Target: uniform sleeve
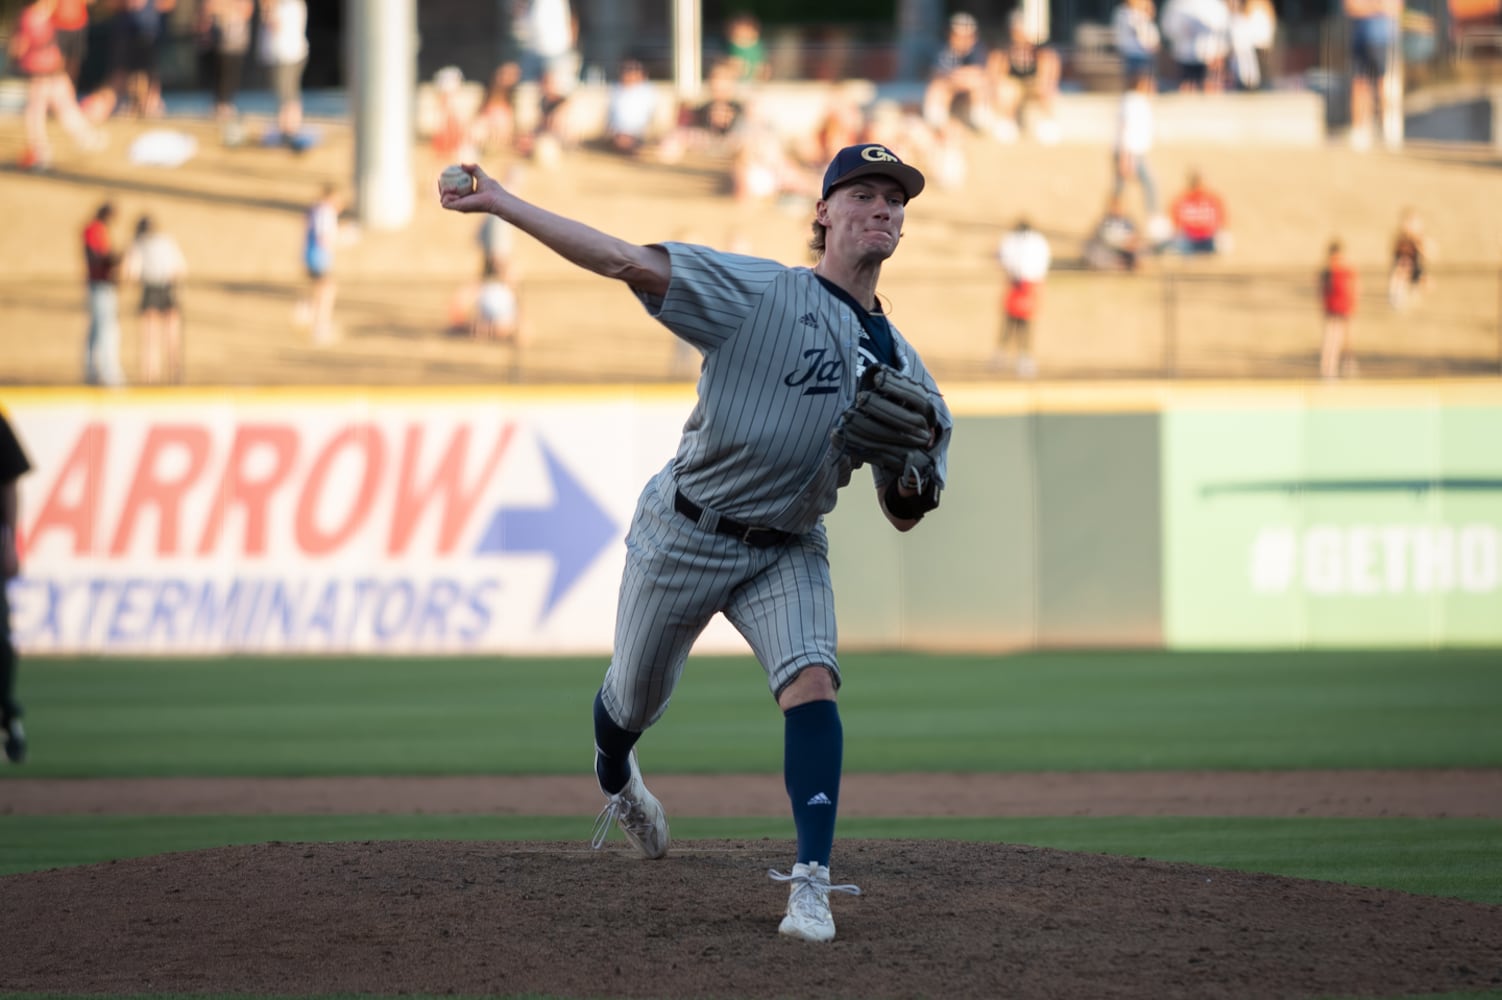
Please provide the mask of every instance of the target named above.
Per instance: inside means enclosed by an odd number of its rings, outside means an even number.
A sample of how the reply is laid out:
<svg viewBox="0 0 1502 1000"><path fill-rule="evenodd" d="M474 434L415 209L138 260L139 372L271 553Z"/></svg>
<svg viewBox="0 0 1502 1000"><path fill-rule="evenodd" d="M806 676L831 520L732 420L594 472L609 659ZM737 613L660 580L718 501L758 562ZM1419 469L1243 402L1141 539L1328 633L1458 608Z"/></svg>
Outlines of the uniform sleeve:
<svg viewBox="0 0 1502 1000"><path fill-rule="evenodd" d="M638 292L638 296L649 313L677 336L705 351L714 350L740 331L774 282L789 271L787 267L771 260L722 252L696 245L677 243L660 244L671 256L671 276L667 292L661 297Z"/></svg>

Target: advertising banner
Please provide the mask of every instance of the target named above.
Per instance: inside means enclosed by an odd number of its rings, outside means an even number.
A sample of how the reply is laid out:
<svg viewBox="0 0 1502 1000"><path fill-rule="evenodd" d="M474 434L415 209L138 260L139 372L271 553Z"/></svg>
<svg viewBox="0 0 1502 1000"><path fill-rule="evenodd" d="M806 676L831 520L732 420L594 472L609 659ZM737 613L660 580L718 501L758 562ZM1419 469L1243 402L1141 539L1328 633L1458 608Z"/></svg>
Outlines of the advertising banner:
<svg viewBox="0 0 1502 1000"><path fill-rule="evenodd" d="M82 393L7 399L7 409L36 468L21 480L23 576L11 585L15 638L28 653L383 652L602 652L610 649L627 526L642 483L671 456L692 400L686 392L528 395L509 391L438 396L405 394L133 394L115 397ZM708 632L700 648L745 651L744 643L726 624Z"/></svg>
<svg viewBox="0 0 1502 1000"><path fill-rule="evenodd" d="M1437 395L1428 405L1316 405L1292 393L1285 404L1240 408L1174 407L1163 416L1165 587L1165 638L1172 647L1502 645L1502 405L1441 405Z"/></svg>

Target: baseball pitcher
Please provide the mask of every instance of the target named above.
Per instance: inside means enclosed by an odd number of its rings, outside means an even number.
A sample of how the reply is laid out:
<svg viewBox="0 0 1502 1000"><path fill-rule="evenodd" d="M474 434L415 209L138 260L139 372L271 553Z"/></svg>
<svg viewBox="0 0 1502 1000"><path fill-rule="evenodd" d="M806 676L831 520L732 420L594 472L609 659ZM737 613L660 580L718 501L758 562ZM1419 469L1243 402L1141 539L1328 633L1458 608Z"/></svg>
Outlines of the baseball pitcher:
<svg viewBox="0 0 1502 1000"><path fill-rule="evenodd" d="M790 873L771 872L791 889L780 933L808 941L831 941L836 933L828 899L832 892L860 893L856 886L831 884L830 869L842 765L843 733L835 699L841 682L824 516L858 465L870 466L878 505L896 530L906 532L940 504L952 425L949 410L915 350L887 320L876 293L882 265L900 243L907 204L925 187L923 175L880 144L843 148L827 167L813 222L814 267L797 267L682 243L635 245L529 203L470 164L471 185L440 185L441 205L456 212L491 212L583 269L625 282L651 315L703 355L697 401L675 455L644 487L626 537L627 557L620 593L613 656L594 704L595 771L607 800L594 831L593 846L600 847L614 824L645 858L662 858L670 845L664 809L643 783L634 745L666 708L692 645L715 613L721 612L745 637L767 675L769 688L785 719L785 776L799 852Z"/></svg>

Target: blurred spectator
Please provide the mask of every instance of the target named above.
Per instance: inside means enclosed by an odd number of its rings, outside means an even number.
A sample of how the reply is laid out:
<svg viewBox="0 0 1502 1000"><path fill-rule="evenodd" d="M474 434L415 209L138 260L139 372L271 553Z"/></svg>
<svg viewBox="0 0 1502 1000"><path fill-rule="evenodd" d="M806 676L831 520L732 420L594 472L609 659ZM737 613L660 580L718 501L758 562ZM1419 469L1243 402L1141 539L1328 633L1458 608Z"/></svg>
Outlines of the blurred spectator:
<svg viewBox="0 0 1502 1000"><path fill-rule="evenodd" d="M1123 75L1128 88L1145 74L1156 80L1156 66L1161 44L1161 35L1156 22L1156 5L1154 0L1120 0L1113 13L1112 22L1114 43L1122 59Z"/></svg>
<svg viewBox="0 0 1502 1000"><path fill-rule="evenodd" d="M498 276L513 291L519 287L520 272L515 253L515 227L495 215L486 213L482 217L475 237L480 251L479 278L467 281L455 290L448 303L448 329L450 333L474 337L476 317L483 285L490 276ZM519 192L525 182L527 172L520 161L507 165L500 181L508 191Z"/></svg>
<svg viewBox="0 0 1502 1000"><path fill-rule="evenodd" d="M520 63L509 61L501 64L493 73L482 102L472 123L470 141L480 153L496 153L514 147L516 139L516 94L522 75Z"/></svg>
<svg viewBox="0 0 1502 1000"><path fill-rule="evenodd" d="M57 0L52 19L56 40L62 55L65 69L76 92L81 83L80 75L87 49L89 14L88 7L94 0Z"/></svg>
<svg viewBox="0 0 1502 1000"><path fill-rule="evenodd" d="M1222 253L1230 249L1229 233L1226 229L1227 215L1222 198L1205 184L1199 171L1190 171L1186 188L1175 198L1169 210L1175 233L1173 248L1179 253L1192 255Z"/></svg>
<svg viewBox="0 0 1502 1000"><path fill-rule="evenodd" d="M920 115L911 113L895 100L890 98L881 98L874 102L866 119L865 127L860 142L884 144L906 162L921 163L930 143L934 132Z"/></svg>
<svg viewBox="0 0 1502 1000"><path fill-rule="evenodd" d="M255 6L253 0L204 0L198 11L198 31L203 54L212 82L215 104L215 116L220 125L222 138L226 145L237 146L243 141L236 101L251 40Z"/></svg>
<svg viewBox="0 0 1502 1000"><path fill-rule="evenodd" d="M1230 77L1236 89L1250 91L1262 89L1267 81L1267 66L1276 31L1276 14L1270 0L1229 0L1228 34L1230 54Z"/></svg>
<svg viewBox="0 0 1502 1000"><path fill-rule="evenodd" d="M746 84L765 81L771 78L771 67L767 59L761 35L761 25L754 15L746 12L740 12L730 17L726 23L726 58L736 69L737 78Z"/></svg>
<svg viewBox="0 0 1502 1000"><path fill-rule="evenodd" d="M127 112L144 117L159 117L163 111L159 65L166 34L165 17L176 7L176 0L120 0L112 26L116 50L117 92L123 96Z"/></svg>
<svg viewBox="0 0 1502 1000"><path fill-rule="evenodd" d="M679 162L690 150L718 158L733 157L739 146L740 135L745 119L745 105L739 98L734 64L721 60L710 67L706 83L707 98L700 104L681 103L676 126L659 146L658 157L665 163Z"/></svg>
<svg viewBox="0 0 1502 1000"><path fill-rule="evenodd" d="M1162 15L1162 33L1168 39L1174 60L1178 68L1178 84L1181 91L1219 91L1222 87L1224 62L1228 51L1229 12L1225 0L1168 0Z"/></svg>
<svg viewBox="0 0 1502 1000"><path fill-rule="evenodd" d="M119 386L125 384L120 362L120 335L118 309L119 254L114 250L110 228L116 210L111 202L104 202L82 233L88 293L89 324L86 342L84 380L89 385Z"/></svg>
<svg viewBox="0 0 1502 1000"><path fill-rule="evenodd" d="M52 22L55 0L33 0L21 12L15 33L9 41L9 54L19 72L28 82L23 118L26 146L19 160L21 169L44 170L52 166L52 152L47 128L49 115L54 114L80 147L89 151L103 148L105 140L88 122L79 108Z"/></svg>
<svg viewBox="0 0 1502 1000"><path fill-rule="evenodd" d="M1409 303L1412 297L1433 287L1428 262L1432 249L1432 242L1423 231L1422 221L1416 210L1406 207L1401 214L1398 228L1393 241L1388 287L1389 302L1394 309L1402 309Z"/></svg>
<svg viewBox="0 0 1502 1000"><path fill-rule="evenodd" d="M946 42L935 58L923 98L923 118L931 128L936 128L953 116L958 116L976 129L988 130L995 126L996 94L993 78L987 64L987 50L979 39L978 24L973 14L959 12L950 17Z"/></svg>
<svg viewBox="0 0 1502 1000"><path fill-rule="evenodd" d="M437 119L431 139L432 147L436 158L443 163L472 162L478 158L471 141L474 131L473 126L462 105L463 72L456 66L445 66L434 74L432 89L437 106Z"/></svg>
<svg viewBox="0 0 1502 1000"><path fill-rule="evenodd" d="M179 285L187 270L186 261L176 241L156 226L151 218L143 215L138 221L134 241L124 257L122 268L124 280L138 282L141 287L140 313L141 321L140 363L142 384L181 383L184 374L182 332Z"/></svg>
<svg viewBox="0 0 1502 1000"><path fill-rule="evenodd" d="M531 157L544 165L557 164L563 152L576 146L577 136L572 119L571 88L555 68L547 68L538 85L536 123L531 131L518 133L516 145L519 153Z"/></svg>
<svg viewBox="0 0 1502 1000"><path fill-rule="evenodd" d="M933 184L941 188L953 190L964 186L969 174L969 158L959 123L950 119L934 130L927 130L919 121L912 124L926 132L918 141L923 152L916 159Z"/></svg>
<svg viewBox="0 0 1502 1000"><path fill-rule="evenodd" d="M1087 240L1083 255L1086 266L1094 270L1113 271L1134 271L1138 269L1141 247L1141 239L1137 225L1125 209L1120 197L1113 195L1108 199L1105 211Z"/></svg>
<svg viewBox="0 0 1502 1000"><path fill-rule="evenodd" d="M474 340L501 342L519 346L520 319L517 293L510 279L508 264L487 262L475 300L469 333Z"/></svg>
<svg viewBox="0 0 1502 1000"><path fill-rule="evenodd" d="M735 199L742 203L769 203L790 196L809 202L817 199L819 191L814 174L799 164L790 153L775 126L765 115L753 109L748 115L733 159L732 170L732 188Z"/></svg>
<svg viewBox="0 0 1502 1000"><path fill-rule="evenodd" d="M1024 104L1030 101L1036 104L1039 116L1033 124L1032 132L1039 141L1049 144L1059 141L1059 133L1055 110L1061 67L1058 53L1047 45L1046 8L1039 6L1025 8L1019 5L1008 17L1008 43L1005 49L992 53L991 59L998 64L991 73L999 82L997 129L1001 137L1020 132L1023 126L1022 115Z"/></svg>
<svg viewBox="0 0 1502 1000"><path fill-rule="evenodd" d="M20 572L18 479L31 471L31 464L20 441L4 414L0 412L0 733L6 758L13 764L21 764L26 760L27 744L22 718L24 710L14 695L17 669L17 653L12 632L8 585Z"/></svg>
<svg viewBox="0 0 1502 1000"><path fill-rule="evenodd" d="M504 270L514 282L517 278L516 269L514 265L515 231L511 224L490 213L486 213L481 223L477 237L482 255L482 274L486 269L498 272ZM525 170L518 162L507 167L502 177L503 186L509 191L519 192L525 182Z"/></svg>
<svg viewBox="0 0 1502 1000"><path fill-rule="evenodd" d="M577 23L568 0L513 0L513 32L520 47L520 62L523 81L540 82L550 70L558 85L569 92L579 77L580 62L577 50Z"/></svg>
<svg viewBox="0 0 1502 1000"><path fill-rule="evenodd" d="M1395 47L1402 4L1401 0L1344 0L1344 11L1350 21L1352 78L1350 82L1351 142L1353 147L1362 150L1369 148L1372 141L1372 117L1375 104L1385 143L1390 147L1397 145L1400 137L1389 130L1390 103L1395 96L1384 83L1389 70L1390 54Z"/></svg>
<svg viewBox="0 0 1502 1000"><path fill-rule="evenodd" d="M1113 197L1120 199L1130 178L1135 178L1140 185L1144 211L1150 220L1158 211L1156 187L1148 160L1154 138L1153 96L1156 88L1151 73L1142 73L1132 80L1130 88L1124 92L1120 100L1116 137L1113 152Z"/></svg>
<svg viewBox="0 0 1502 1000"><path fill-rule="evenodd" d="M795 138L795 153L800 162L812 169L817 169L820 164L827 165L835 153L846 146L859 143L865 127L865 116L852 90L843 81L832 81L827 86L824 108L812 132Z"/></svg>
<svg viewBox="0 0 1502 1000"><path fill-rule="evenodd" d="M874 101L865 117L865 125L857 142L882 144L924 172L932 184L950 189L964 184L969 172L969 155L966 142L968 127L956 118L947 119L939 128L930 127L919 112L908 108L889 97Z"/></svg>
<svg viewBox="0 0 1502 1000"><path fill-rule="evenodd" d="M630 156L638 155L652 138L658 110L658 95L655 87L648 79L643 64L634 58L622 61L619 80L610 87L606 118L606 142L613 151Z"/></svg>
<svg viewBox="0 0 1502 1000"><path fill-rule="evenodd" d="M123 77L117 70L120 54L113 40L116 0L105 0L95 6L95 0L58 0L53 21L80 109L87 120L95 126L100 125L114 113L119 103L119 87L123 85ZM86 94L81 90L85 61L90 52L89 41L91 34L97 42L102 33L106 38L105 70L102 83ZM91 21L97 26L97 30L90 30ZM95 7L93 16L89 7Z"/></svg>
<svg viewBox="0 0 1502 1000"><path fill-rule="evenodd" d="M336 293L334 271L336 250L339 236L339 217L341 202L336 185L325 184L320 195L305 215L303 250L304 265L310 281L309 297L299 310L311 328L313 343L320 345L331 344L335 338L333 315Z"/></svg>
<svg viewBox="0 0 1502 1000"><path fill-rule="evenodd" d="M1021 217L999 243L998 255L1007 284L1002 301L1003 323L992 365L998 370L1014 365L1018 376L1024 378L1035 377L1037 370L1032 351L1032 322L1038 309L1042 286L1051 264L1050 247L1045 237L1033 228L1026 217Z"/></svg>
<svg viewBox="0 0 1502 1000"><path fill-rule="evenodd" d="M119 101L119 96L112 81L107 79L105 82L86 95L76 98L79 109L89 124L98 127L110 118L117 108Z"/></svg>
<svg viewBox="0 0 1502 1000"><path fill-rule="evenodd" d="M303 75L309 55L307 35L307 7L304 0L261 0L262 25L259 40L259 58L268 68L277 104L277 128L281 143L300 148L303 117L301 91Z"/></svg>
<svg viewBox="0 0 1502 1000"><path fill-rule="evenodd" d="M1357 274L1345 259L1341 241L1336 239L1329 244L1324 268L1320 274L1320 291L1324 317L1320 367L1322 378L1333 379L1343 374L1355 374L1355 365L1351 340L1351 323L1356 310L1358 291Z"/></svg>

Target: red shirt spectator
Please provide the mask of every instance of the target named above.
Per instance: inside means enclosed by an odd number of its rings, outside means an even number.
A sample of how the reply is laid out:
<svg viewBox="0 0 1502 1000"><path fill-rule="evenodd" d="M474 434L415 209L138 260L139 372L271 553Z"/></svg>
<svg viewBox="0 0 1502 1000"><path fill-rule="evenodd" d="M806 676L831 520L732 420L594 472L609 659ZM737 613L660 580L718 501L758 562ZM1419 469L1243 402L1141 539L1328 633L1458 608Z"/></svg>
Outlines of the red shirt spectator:
<svg viewBox="0 0 1502 1000"><path fill-rule="evenodd" d="M1185 252L1198 253L1213 253L1218 249L1217 240L1227 221L1226 212L1221 198L1205 186L1199 174L1191 173L1187 190L1179 194L1170 207L1170 214L1177 232L1178 240Z"/></svg>
<svg viewBox="0 0 1502 1000"><path fill-rule="evenodd" d="M1320 374L1324 379L1338 378L1342 373L1355 374L1355 359L1351 352L1351 333L1352 317L1357 307L1357 274L1345 259L1341 241L1336 239L1329 244L1325 266L1320 273L1320 291L1324 309L1323 334L1320 358Z"/></svg>
<svg viewBox="0 0 1502 1000"><path fill-rule="evenodd" d="M1176 199L1172 208L1173 221L1183 235L1192 240L1213 239L1225 221L1225 210L1220 198L1208 190L1201 188L1185 192Z"/></svg>
<svg viewBox="0 0 1502 1000"><path fill-rule="evenodd" d="M11 42L11 53L23 75L30 77L47 77L62 71L64 65L62 54L56 42L55 30L49 5L44 3L33 3L22 11L18 20L16 33Z"/></svg>
<svg viewBox="0 0 1502 1000"><path fill-rule="evenodd" d="M119 258L112 248L108 225L109 215L102 211L87 225L83 233L87 278L90 283L112 283L116 280Z"/></svg>
<svg viewBox="0 0 1502 1000"><path fill-rule="evenodd" d="M61 31L76 31L85 28L88 22L87 0L57 0L52 20L55 28Z"/></svg>
<svg viewBox="0 0 1502 1000"><path fill-rule="evenodd" d="M1328 316L1341 317L1349 317L1354 313L1357 299L1357 274L1337 251L1332 253L1321 276L1321 281L1325 312Z"/></svg>
<svg viewBox="0 0 1502 1000"><path fill-rule="evenodd" d="M1026 281L1015 281L1009 286L1005 301L1005 310L1008 317L1023 320L1031 320L1037 309L1039 294L1038 283Z"/></svg>

